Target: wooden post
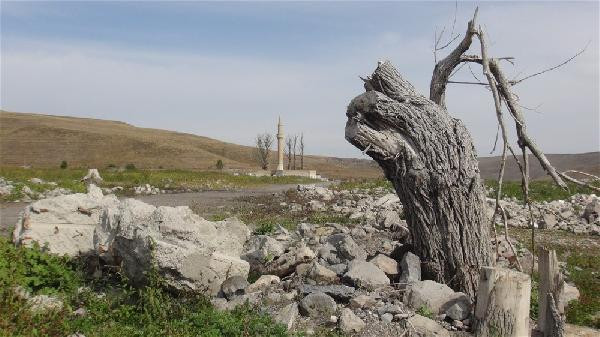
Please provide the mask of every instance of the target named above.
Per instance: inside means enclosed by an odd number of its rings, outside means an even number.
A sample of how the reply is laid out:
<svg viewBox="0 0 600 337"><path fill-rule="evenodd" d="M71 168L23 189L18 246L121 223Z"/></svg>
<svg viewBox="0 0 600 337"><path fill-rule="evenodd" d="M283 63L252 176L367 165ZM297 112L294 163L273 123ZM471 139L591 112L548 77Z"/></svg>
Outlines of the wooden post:
<svg viewBox="0 0 600 337"><path fill-rule="evenodd" d="M479 287L477 293L477 302L475 310L476 325L475 330L475 337L525 337L530 335L529 315L531 288L531 280L529 276L520 272L508 269L496 267L483 267L480 272Z"/></svg>
<svg viewBox="0 0 600 337"><path fill-rule="evenodd" d="M561 300L564 287L564 282L560 273L558 262L555 251L541 248L539 255L538 267L539 279L539 288L538 305L539 309L538 324L538 330L542 333L544 337L562 337L564 333L564 304Z"/></svg>

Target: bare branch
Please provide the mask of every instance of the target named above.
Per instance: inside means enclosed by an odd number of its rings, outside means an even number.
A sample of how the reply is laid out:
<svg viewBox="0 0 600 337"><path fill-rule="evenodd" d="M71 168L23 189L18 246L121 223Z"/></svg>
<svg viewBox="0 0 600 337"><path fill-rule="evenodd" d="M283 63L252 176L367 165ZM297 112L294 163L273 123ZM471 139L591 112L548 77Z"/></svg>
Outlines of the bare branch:
<svg viewBox="0 0 600 337"><path fill-rule="evenodd" d="M566 174L569 173L576 173L594 177L594 179L600 180L600 177L595 176L590 174L578 171L572 170L571 170L563 172L558 174L562 177L562 178L566 180L574 183L581 186L586 187L596 192L600 192L600 188L571 177Z"/></svg>
<svg viewBox="0 0 600 337"><path fill-rule="evenodd" d="M589 41L584 48L568 59L561 63L552 67L550 67L538 72L524 77L518 80L514 81L513 85L519 84L520 83L528 79L545 73L556 69L564 65L565 65L580 55L584 52L585 52L590 43Z"/></svg>
<svg viewBox="0 0 600 337"><path fill-rule="evenodd" d="M461 61L461 57L469 48L472 42L472 37L477 31L475 27L478 12L478 8L476 8L472 19L468 24L467 30L463 39L453 51L445 58L436 63L430 85L430 99L437 104L445 108L445 92L449 77L454 69Z"/></svg>
<svg viewBox="0 0 600 337"><path fill-rule="evenodd" d="M487 86L490 84L482 82L478 82L460 81L447 81L447 83L456 84L461 84L476 85L480 85Z"/></svg>
<svg viewBox="0 0 600 337"><path fill-rule="evenodd" d="M516 123L517 134L520 147L525 147L529 148L544 169L560 187L567 189L566 185L544 154L530 137L527 133L525 123L521 109L517 102L518 100L512 92L510 84L501 70L498 63L495 59L490 59L490 69L498 83L498 89L504 100Z"/></svg>

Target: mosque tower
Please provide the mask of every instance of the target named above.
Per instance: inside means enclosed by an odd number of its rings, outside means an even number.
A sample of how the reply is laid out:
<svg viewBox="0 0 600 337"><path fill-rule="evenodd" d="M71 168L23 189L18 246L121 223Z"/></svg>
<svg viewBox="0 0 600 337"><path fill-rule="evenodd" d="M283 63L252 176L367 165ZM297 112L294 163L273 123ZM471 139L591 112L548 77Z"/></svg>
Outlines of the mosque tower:
<svg viewBox="0 0 600 337"><path fill-rule="evenodd" d="M283 124L281 123L281 119L279 116L278 122L277 141L278 141L277 145L278 155L278 163L276 171L278 173L282 173L284 169L284 153L283 155L284 149L284 141Z"/></svg>

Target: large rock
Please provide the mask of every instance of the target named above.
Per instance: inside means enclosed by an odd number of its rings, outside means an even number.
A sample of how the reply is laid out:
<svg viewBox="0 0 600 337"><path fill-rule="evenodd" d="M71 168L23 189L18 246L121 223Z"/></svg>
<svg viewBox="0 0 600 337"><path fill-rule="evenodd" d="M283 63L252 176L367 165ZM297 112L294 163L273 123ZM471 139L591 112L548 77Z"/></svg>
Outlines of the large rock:
<svg viewBox="0 0 600 337"><path fill-rule="evenodd" d="M298 304L295 302L289 304L280 310L274 317L274 319L276 322L284 325L288 331L292 330L297 318L299 310L298 309Z"/></svg>
<svg viewBox="0 0 600 337"><path fill-rule="evenodd" d="M146 272L154 265L167 284L176 289L196 291L211 295L216 295L225 279L234 276L247 277L250 268L248 262L239 258L250 232L245 224L234 218L216 222L208 221L193 213L187 206L175 207L155 207L133 199L127 199L116 206L108 207L104 212L94 234L94 246L98 253L107 260L113 259L121 264L125 275L136 285L146 284Z"/></svg>
<svg viewBox="0 0 600 337"><path fill-rule="evenodd" d="M301 300L300 305L300 312L304 315L311 317L318 318L324 318L329 317L335 313L337 308L336 303L333 298L324 293L316 292L318 293L312 293L306 296Z"/></svg>
<svg viewBox="0 0 600 337"><path fill-rule="evenodd" d="M445 314L450 316L454 319L461 320L467 318L471 311L472 305L467 295L460 292L455 292L445 284L441 284L430 280L426 280L412 283L407 296L407 302L412 308L417 309L425 307L437 314Z"/></svg>
<svg viewBox="0 0 600 337"><path fill-rule="evenodd" d="M328 242L334 246L336 250L338 257L345 260L366 260L367 254L365 250L361 247L353 240L351 236L341 233L343 234L334 234L329 237Z"/></svg>
<svg viewBox="0 0 600 337"><path fill-rule="evenodd" d="M13 240L16 244L29 245L36 241L42 246L46 246L50 253L62 255L75 256L79 254L86 254L94 252L93 234L96 226L99 222L103 208L116 206L119 202L115 195L104 196L99 188L94 185L88 185L88 193L79 193L48 198L39 200L25 207L13 231Z"/></svg>
<svg viewBox="0 0 600 337"><path fill-rule="evenodd" d="M280 256L284 253L284 248L282 244L276 240L266 235L258 235L250 238L246 246L246 253L241 257L250 263L253 269L257 268L267 263Z"/></svg>
<svg viewBox="0 0 600 337"><path fill-rule="evenodd" d="M355 261L350 262L348 269L348 272L344 275L344 279L352 283L354 286L371 290L383 286L389 285L390 281L386 274L373 263L364 261Z"/></svg>

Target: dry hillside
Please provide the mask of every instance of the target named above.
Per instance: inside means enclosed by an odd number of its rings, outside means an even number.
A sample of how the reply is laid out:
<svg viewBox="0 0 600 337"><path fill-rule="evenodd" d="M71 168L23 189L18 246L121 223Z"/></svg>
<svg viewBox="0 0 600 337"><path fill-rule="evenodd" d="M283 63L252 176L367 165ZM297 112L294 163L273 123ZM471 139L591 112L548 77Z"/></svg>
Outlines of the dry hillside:
<svg viewBox="0 0 600 337"><path fill-rule="evenodd" d="M0 164L12 166L29 165L47 167L56 167L65 159L71 166L92 167L104 167L109 164L122 166L133 162L137 167L151 168L214 169L217 160L222 159L228 169L256 170L258 167L254 159L252 147L238 145L196 135L158 129L140 128L121 122L103 120L0 111ZM305 156L305 165L306 169L315 169L326 176L335 178L362 177L368 178L382 176L379 167L371 160L317 156ZM549 154L549 160L560 170L575 169L600 175L600 152L579 154ZM498 166L498 157L485 157L479 159L482 178L496 179ZM506 172L506 178L511 181L520 179L518 168L510 159ZM546 176L537 162L532 158L531 179L542 179Z"/></svg>
<svg viewBox="0 0 600 337"><path fill-rule="evenodd" d="M2 165L14 166L29 165L43 167L57 167L63 159L73 167L104 167L109 164L121 166L132 163L141 168L152 168L213 169L220 158L228 169L254 170L258 168L253 156L253 147L238 145L196 135L156 129L136 127L122 122L93 119L0 111L0 161ZM381 175L377 166L370 160L340 158L317 156L305 156L305 168L314 169L328 177L376 177Z"/></svg>

